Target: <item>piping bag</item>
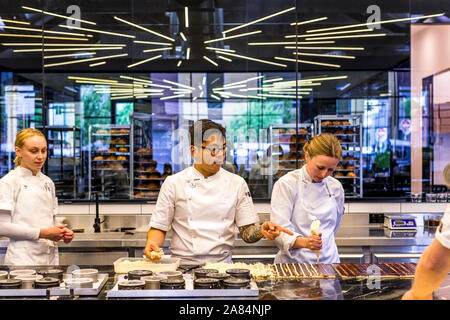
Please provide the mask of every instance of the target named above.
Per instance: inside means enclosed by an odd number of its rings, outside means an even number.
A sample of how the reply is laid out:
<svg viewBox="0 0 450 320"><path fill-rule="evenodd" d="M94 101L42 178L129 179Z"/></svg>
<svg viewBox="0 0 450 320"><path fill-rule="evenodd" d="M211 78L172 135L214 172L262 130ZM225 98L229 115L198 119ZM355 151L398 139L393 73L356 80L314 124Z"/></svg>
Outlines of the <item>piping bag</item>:
<svg viewBox="0 0 450 320"><path fill-rule="evenodd" d="M312 218L314 219L312 223L311 222L310 230L312 235L319 235L320 233L320 220L318 220L314 217ZM317 262L318 265L319 263L319 250L316 250Z"/></svg>

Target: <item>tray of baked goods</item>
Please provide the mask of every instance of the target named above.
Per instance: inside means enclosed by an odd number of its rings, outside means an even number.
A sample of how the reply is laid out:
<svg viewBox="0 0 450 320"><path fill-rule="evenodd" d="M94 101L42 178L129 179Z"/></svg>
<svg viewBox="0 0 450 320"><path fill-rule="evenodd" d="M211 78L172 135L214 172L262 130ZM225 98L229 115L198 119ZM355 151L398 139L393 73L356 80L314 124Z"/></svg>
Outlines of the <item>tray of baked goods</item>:
<svg viewBox="0 0 450 320"><path fill-rule="evenodd" d="M92 134L95 136L120 136L129 135L130 133L130 129L127 129L124 128L120 129L99 129L94 133Z"/></svg>
<svg viewBox="0 0 450 320"><path fill-rule="evenodd" d="M23 297L54 296L66 296L70 295L87 296L94 296L98 295L108 280L108 274L99 273L97 269L76 269L69 273L64 273L63 270L55 269L37 270L29 268L25 269L18 269L9 271L0 271L0 297Z"/></svg>
<svg viewBox="0 0 450 320"><path fill-rule="evenodd" d="M164 179L162 178L160 173L156 171L154 171L147 173L148 172L136 174L135 178L136 180L140 180L147 181L147 180L154 181L163 181Z"/></svg>
<svg viewBox="0 0 450 320"><path fill-rule="evenodd" d="M370 277L379 277L383 279L396 278L414 278L415 271L416 267L416 263L383 263L361 264L345 264L342 263L338 264L332 264L333 268L342 279L364 279Z"/></svg>
<svg viewBox="0 0 450 320"><path fill-rule="evenodd" d="M144 156L150 156L154 153L152 153L152 149L148 148L140 148L135 151L135 155Z"/></svg>

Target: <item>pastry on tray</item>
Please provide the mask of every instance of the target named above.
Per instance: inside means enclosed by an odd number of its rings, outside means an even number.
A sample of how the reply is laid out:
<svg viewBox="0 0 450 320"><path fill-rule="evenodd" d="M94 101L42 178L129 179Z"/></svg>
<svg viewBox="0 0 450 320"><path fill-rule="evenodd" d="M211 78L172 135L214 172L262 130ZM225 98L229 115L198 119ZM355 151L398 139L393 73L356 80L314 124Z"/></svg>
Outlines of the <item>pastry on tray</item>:
<svg viewBox="0 0 450 320"><path fill-rule="evenodd" d="M353 172L348 172L346 176L351 178L355 178L358 176Z"/></svg>

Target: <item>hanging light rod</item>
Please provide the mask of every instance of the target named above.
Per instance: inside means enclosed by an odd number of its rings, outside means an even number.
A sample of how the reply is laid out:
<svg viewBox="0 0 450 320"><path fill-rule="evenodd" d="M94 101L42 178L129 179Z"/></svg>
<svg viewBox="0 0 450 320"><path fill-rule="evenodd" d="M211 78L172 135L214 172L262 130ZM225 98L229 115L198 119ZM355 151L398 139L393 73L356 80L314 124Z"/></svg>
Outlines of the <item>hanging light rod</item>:
<svg viewBox="0 0 450 320"><path fill-rule="evenodd" d="M185 41L186 43L187 39L183 33L184 32L180 32L180 35L184 42Z"/></svg>
<svg viewBox="0 0 450 320"><path fill-rule="evenodd" d="M318 18L310 20L299 22L295 22L290 24L291 26L296 25L301 25L315 22L320 21L326 20L329 18L327 17L320 17L322 18Z"/></svg>
<svg viewBox="0 0 450 320"><path fill-rule="evenodd" d="M218 55L218 58L224 60L228 62L232 62L232 59L231 59Z"/></svg>
<svg viewBox="0 0 450 320"><path fill-rule="evenodd" d="M172 43L157 42L147 41L146 41L135 40L132 42L137 43L144 44L161 45L170 45L171 47Z"/></svg>
<svg viewBox="0 0 450 320"><path fill-rule="evenodd" d="M387 35L388 34L382 33L380 34L361 35L352 35L340 36L322 37L306 38L306 40L322 40L337 39L353 38L357 38L376 37L383 37Z"/></svg>
<svg viewBox="0 0 450 320"><path fill-rule="evenodd" d="M4 22L13 23L26 25L30 25L30 23L29 22L21 21L14 20L4 19L2 18L1 20Z"/></svg>
<svg viewBox="0 0 450 320"><path fill-rule="evenodd" d="M161 48L149 49L143 50L144 53L149 52L164 51L168 50L172 50L174 48L170 47L163 47L165 48Z"/></svg>
<svg viewBox="0 0 450 320"><path fill-rule="evenodd" d="M163 79L163 82L171 84L182 87L193 90L195 90L195 88L179 83L170 81L165 79Z"/></svg>
<svg viewBox="0 0 450 320"><path fill-rule="evenodd" d="M116 80L93 78L84 77L72 76L68 76L67 78L71 80L88 80L100 82L106 82L110 83L110 82L114 83L118 83L118 81Z"/></svg>
<svg viewBox="0 0 450 320"><path fill-rule="evenodd" d="M174 39L169 37L161 34L157 32L151 30L147 28L145 28L141 26L128 21L114 16L114 20L115 19L122 22L130 25L135 27L153 34L171 41L173 42L176 40Z"/></svg>
<svg viewBox="0 0 450 320"><path fill-rule="evenodd" d="M78 33L74 33L58 31L45 30L41 29L31 28L19 27L11 26L7 26L3 25L5 26L1 26L1 28L6 29L18 30L34 32L39 32L55 34L67 35L71 35L78 36L87 37L87 35L86 34Z"/></svg>
<svg viewBox="0 0 450 320"><path fill-rule="evenodd" d="M38 9L32 8L33 7L22 6L22 8L28 10L38 12L43 14L48 15L54 16L66 19L78 21L89 24L94 25L96 25L96 23L94 22L79 19L68 16L61 15Z"/></svg>
<svg viewBox="0 0 450 320"><path fill-rule="evenodd" d="M171 96L161 97L160 100L165 100L177 98L185 97L185 94L181 94L179 95L175 95Z"/></svg>
<svg viewBox="0 0 450 320"><path fill-rule="evenodd" d="M228 49L224 49L212 47L204 47L208 50L218 51L233 52L237 52L234 50Z"/></svg>
<svg viewBox="0 0 450 320"><path fill-rule="evenodd" d="M212 64L217 67L218 65L218 64L209 58L205 56L203 56L204 59Z"/></svg>
<svg viewBox="0 0 450 320"><path fill-rule="evenodd" d="M275 13L264 17L253 21L236 27L221 32L225 34L248 26L271 18L291 11L296 9L295 7L291 7L291 8Z"/></svg>
<svg viewBox="0 0 450 320"><path fill-rule="evenodd" d="M152 57L141 61L133 64L128 65L127 67L130 68L134 67L141 64L154 60L159 58L163 56L162 55L158 55L153 57Z"/></svg>
<svg viewBox="0 0 450 320"><path fill-rule="evenodd" d="M297 42L293 41L295 42L260 42L248 43L248 45L256 46L267 45L287 45L306 44L329 44L336 43L333 41L326 41L302 42Z"/></svg>
<svg viewBox="0 0 450 320"><path fill-rule="evenodd" d="M294 49L313 50L355 50L360 51L364 50L364 47L308 47L298 46L296 47L286 46L285 49Z"/></svg>
<svg viewBox="0 0 450 320"><path fill-rule="evenodd" d="M190 47L188 47L186 53L186 60L189 60L190 56Z"/></svg>
<svg viewBox="0 0 450 320"><path fill-rule="evenodd" d="M59 44L51 43L0 43L1 45L8 46L60 46L65 47L65 46L69 47L73 47L75 46L80 47L84 46L95 47L124 47L127 45L123 44L69 44L63 43Z"/></svg>
<svg viewBox="0 0 450 320"><path fill-rule="evenodd" d="M119 57L127 56L128 54L126 53L124 54L119 54L115 55L107 56L92 58L84 59L73 61L63 62L45 65L43 66L45 67L49 67L65 65L78 63L82 63L84 62L100 60L105 59L109 59Z"/></svg>
<svg viewBox="0 0 450 320"><path fill-rule="evenodd" d="M409 21L423 19L441 16L446 14L444 13L440 13L438 14L426 15L415 17L410 18L406 18L387 20L375 22L365 23L360 24L348 25L344 26L327 28L317 29L308 30L305 32L309 33L313 33L323 31L334 30L351 28L363 26L369 26L396 22Z"/></svg>
<svg viewBox="0 0 450 320"><path fill-rule="evenodd" d="M294 55L307 56L315 56L319 57L336 58L350 59L354 59L357 57L353 56L341 55L323 54L304 53L302 52L293 52Z"/></svg>
<svg viewBox="0 0 450 320"><path fill-rule="evenodd" d="M234 35L232 36L219 38L210 40L204 41L205 44L208 43L216 42L221 41L227 40L235 38L242 37L250 35L257 34L263 32L260 30L255 31L241 34Z"/></svg>
<svg viewBox="0 0 450 320"><path fill-rule="evenodd" d="M89 64L89 67L93 67L106 64L106 62L104 61L100 62L91 64Z"/></svg>
<svg viewBox="0 0 450 320"><path fill-rule="evenodd" d="M180 67L182 63L181 59L179 62L178 60L177 67Z"/></svg>
<svg viewBox="0 0 450 320"><path fill-rule="evenodd" d="M18 34L10 34L0 33L0 36L10 37L29 38L39 38L48 39L67 40L83 41L87 41L90 39L84 38L80 38L62 37L50 36L38 35Z"/></svg>
<svg viewBox="0 0 450 320"><path fill-rule="evenodd" d="M275 57L275 59L299 63L316 65L332 67L338 68L342 67L340 65L324 63L317 62L311 61L294 59L290 58L279 57Z"/></svg>
<svg viewBox="0 0 450 320"><path fill-rule="evenodd" d="M12 51L15 52L57 52L62 51L60 52L67 51L78 51L89 50L93 51L106 50L121 50L124 48L122 47L83 47L81 48L67 48L47 49L16 49Z"/></svg>
<svg viewBox="0 0 450 320"><path fill-rule="evenodd" d="M99 30L94 29L90 29L86 28L78 27L63 25L57 25L60 27L70 29L82 30L91 32L105 34L118 36L123 37L131 38L135 38L135 36L118 33L111 32Z"/></svg>
<svg viewBox="0 0 450 320"><path fill-rule="evenodd" d="M283 64L281 64L265 60L253 58L251 57L240 55L232 53L225 52L221 52L221 54L228 55L240 58L245 59L262 63L278 66L285 67L287 67L287 65Z"/></svg>
<svg viewBox="0 0 450 320"><path fill-rule="evenodd" d="M189 28L189 10L187 6L184 8L185 16L185 27L188 28Z"/></svg>
<svg viewBox="0 0 450 320"><path fill-rule="evenodd" d="M374 30L375 29L363 28L365 29L350 30L342 31L330 32L315 34L308 34L292 35L288 35L284 37L287 38L303 38L310 37L314 36L314 37L318 36L335 35L346 34L350 33L369 32L373 32Z"/></svg>
<svg viewBox="0 0 450 320"><path fill-rule="evenodd" d="M95 52L87 52L85 53L79 53L65 54L59 55L43 56L44 59L60 58L67 57L86 56L87 55L94 55L97 53Z"/></svg>

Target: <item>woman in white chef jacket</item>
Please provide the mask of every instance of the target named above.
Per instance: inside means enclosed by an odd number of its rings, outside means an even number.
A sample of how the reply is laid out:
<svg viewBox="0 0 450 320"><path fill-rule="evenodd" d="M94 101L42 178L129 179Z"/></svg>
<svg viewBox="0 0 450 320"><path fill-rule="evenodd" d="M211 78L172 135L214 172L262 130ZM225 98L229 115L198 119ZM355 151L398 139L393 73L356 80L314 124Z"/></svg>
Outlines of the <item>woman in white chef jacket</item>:
<svg viewBox="0 0 450 320"><path fill-rule="evenodd" d="M19 132L16 138L15 145L16 157L14 161L17 166L0 180L0 236L5 236L10 239L5 259L5 265L59 265L59 260L56 242L61 240L68 244L73 239L73 232L67 229L65 225L55 226L54 222L57 211L57 201L54 184L51 179L40 172L47 156L47 143L44 135L38 130L28 128Z"/></svg>
<svg viewBox="0 0 450 320"><path fill-rule="evenodd" d="M306 163L302 168L286 174L275 183L272 194L270 220L294 232L294 235L281 234L275 241L280 249L275 258L275 263L317 263L316 251L318 250L320 263L330 264L340 262L334 236L339 227L344 210L344 191L340 181L330 176L335 169L342 155L342 148L337 138L329 133L322 133L304 144L304 148ZM320 235L311 234L310 227L314 220L320 220Z"/></svg>

